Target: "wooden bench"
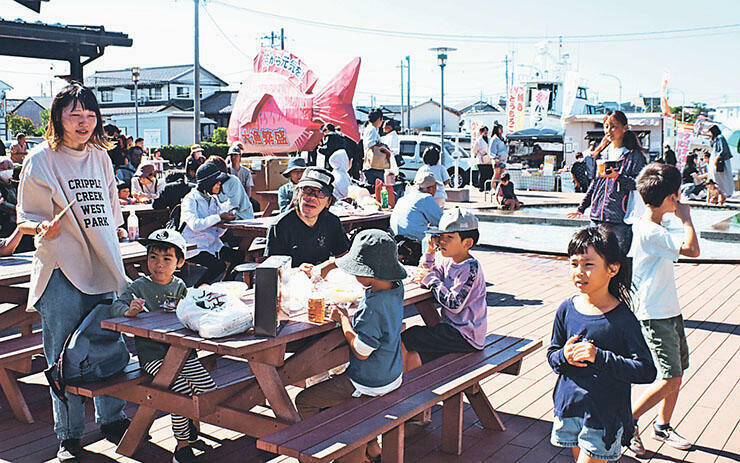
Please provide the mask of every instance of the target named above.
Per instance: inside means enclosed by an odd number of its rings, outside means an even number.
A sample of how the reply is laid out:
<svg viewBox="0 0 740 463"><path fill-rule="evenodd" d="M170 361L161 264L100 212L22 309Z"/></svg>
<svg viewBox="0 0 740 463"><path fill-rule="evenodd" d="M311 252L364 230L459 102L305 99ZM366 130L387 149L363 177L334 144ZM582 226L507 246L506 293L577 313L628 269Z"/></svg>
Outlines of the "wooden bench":
<svg viewBox="0 0 740 463"><path fill-rule="evenodd" d="M404 374L402 387L381 397L364 397L346 402L256 441L259 449L296 458L302 462L327 462L343 456L356 461L363 461L365 444L382 434L382 462L404 462L404 424L439 402L443 403L442 451L458 455L462 452L463 393L467 398L482 424L486 428L504 431L504 426L479 385L482 380L496 373L518 374L523 357L540 347L541 343L519 338L489 335L484 351L463 354L449 354Z"/></svg>
<svg viewBox="0 0 740 463"><path fill-rule="evenodd" d="M31 360L34 355L43 354L42 336L40 331L35 331L27 335L19 334L0 339L0 385L16 418L21 422L32 424L34 420L24 397L19 387L15 373L27 374L31 372Z"/></svg>

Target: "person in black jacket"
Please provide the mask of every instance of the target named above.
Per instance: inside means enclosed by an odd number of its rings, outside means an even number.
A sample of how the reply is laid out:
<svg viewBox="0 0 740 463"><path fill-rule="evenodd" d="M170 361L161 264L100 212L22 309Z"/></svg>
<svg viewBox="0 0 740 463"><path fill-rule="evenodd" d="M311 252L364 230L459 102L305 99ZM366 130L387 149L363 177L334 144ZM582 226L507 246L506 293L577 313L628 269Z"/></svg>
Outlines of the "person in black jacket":
<svg viewBox="0 0 740 463"><path fill-rule="evenodd" d="M663 159L665 163L671 165L676 166L677 162L677 160L675 152L671 149L670 145L665 145L665 147Z"/></svg>
<svg viewBox="0 0 740 463"><path fill-rule="evenodd" d="M152 205L154 209L168 209L172 215L174 208L181 204L182 200L191 190L194 185L186 182L184 172L172 171L167 174L165 179L166 183L158 198L154 200ZM179 209L175 214L176 223L179 223Z"/></svg>
<svg viewBox="0 0 740 463"><path fill-rule="evenodd" d="M362 168L364 152L363 149L362 141L356 142L341 131L341 127L336 127L337 132L343 139L346 151L350 159L350 168L348 172L352 178L359 180Z"/></svg>
<svg viewBox="0 0 740 463"><path fill-rule="evenodd" d="M322 141L321 145L318 146L317 151L320 154L324 156L324 165L319 166L331 171L332 169L329 163L329 159L334 152L340 149L346 149L345 142L345 137L338 133L334 125L330 123L327 123L322 126L321 130L324 135Z"/></svg>

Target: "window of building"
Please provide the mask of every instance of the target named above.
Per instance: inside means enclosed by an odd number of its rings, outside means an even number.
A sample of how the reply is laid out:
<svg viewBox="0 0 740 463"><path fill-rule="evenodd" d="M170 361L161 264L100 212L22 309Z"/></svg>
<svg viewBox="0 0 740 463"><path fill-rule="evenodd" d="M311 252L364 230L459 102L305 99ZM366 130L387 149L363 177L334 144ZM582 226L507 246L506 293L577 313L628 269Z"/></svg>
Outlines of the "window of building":
<svg viewBox="0 0 740 463"><path fill-rule="evenodd" d="M101 93L101 101L104 102L112 102L113 100L113 91L111 90L102 90Z"/></svg>
<svg viewBox="0 0 740 463"><path fill-rule="evenodd" d="M159 87L153 87L149 88L149 98L153 100L158 100L162 98L162 87L157 86Z"/></svg>
<svg viewBox="0 0 740 463"><path fill-rule="evenodd" d="M176 93L178 98L189 98L190 96L190 91L189 87L177 87L177 93Z"/></svg>
<svg viewBox="0 0 740 463"><path fill-rule="evenodd" d="M409 157L415 157L416 141L400 141L400 152L402 156Z"/></svg>
<svg viewBox="0 0 740 463"><path fill-rule="evenodd" d="M586 88L580 87L578 87L577 92L576 98L581 99L587 100L587 93Z"/></svg>
<svg viewBox="0 0 740 463"><path fill-rule="evenodd" d="M133 87L130 91L130 99L131 101L135 101L136 97L136 91Z"/></svg>

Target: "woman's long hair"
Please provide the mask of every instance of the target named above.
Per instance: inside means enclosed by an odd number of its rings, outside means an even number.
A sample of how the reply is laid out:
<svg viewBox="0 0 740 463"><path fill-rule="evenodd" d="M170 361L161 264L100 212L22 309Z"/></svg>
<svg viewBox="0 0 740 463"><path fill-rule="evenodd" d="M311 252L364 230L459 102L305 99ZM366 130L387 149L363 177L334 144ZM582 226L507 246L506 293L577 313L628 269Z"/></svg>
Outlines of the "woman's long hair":
<svg viewBox="0 0 740 463"><path fill-rule="evenodd" d="M623 139L623 145L630 153L636 150L644 154L647 151L642 147L638 137L634 132L629 129L625 132ZM609 111L604 118L603 122L605 123L611 116L619 123L624 126L629 126L627 116L621 111L615 110L613 111Z"/></svg>
<svg viewBox="0 0 740 463"><path fill-rule="evenodd" d="M50 115L50 119L45 133L45 137L52 149L56 151L63 142L64 134L64 130L62 122L62 113L65 108L70 105L74 108L79 106L82 110L89 110L94 112L96 116L97 122L92 134L86 144L91 145L99 149L104 150L112 149L113 145L108 140L104 131L102 118L98 102L93 91L78 82L72 82L61 90L54 98L51 106Z"/></svg>
<svg viewBox="0 0 740 463"><path fill-rule="evenodd" d="M631 297L630 290L631 282L628 274L625 254L621 251L617 237L613 232L609 231L602 227L588 227L578 231L572 238L568 246L568 256L583 254L587 252L588 247L592 247L605 261L607 265L619 264L619 271L609 282L608 289L609 293L627 306L631 306Z"/></svg>

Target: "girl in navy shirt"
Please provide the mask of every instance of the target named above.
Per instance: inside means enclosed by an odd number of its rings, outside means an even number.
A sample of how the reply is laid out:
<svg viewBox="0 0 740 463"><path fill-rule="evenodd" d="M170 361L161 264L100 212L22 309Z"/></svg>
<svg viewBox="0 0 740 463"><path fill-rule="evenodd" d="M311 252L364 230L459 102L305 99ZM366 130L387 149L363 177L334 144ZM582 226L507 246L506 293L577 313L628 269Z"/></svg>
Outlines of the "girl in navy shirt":
<svg viewBox="0 0 740 463"><path fill-rule="evenodd" d="M571 279L580 293L562 303L556 314L551 343L547 353L550 365L559 376L554 392L554 420L551 442L558 447L571 447L576 462L581 463L619 460L621 453L621 446L629 441L634 431L630 397L631 383L650 383L655 379L656 369L637 320L630 309L629 283L623 267L625 256L620 250L616 236L603 228L591 227L580 230L574 236L568 246Z"/></svg>

